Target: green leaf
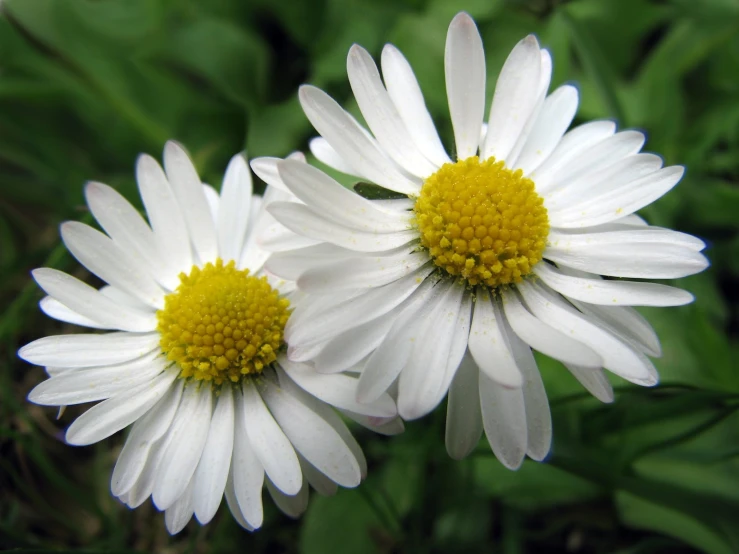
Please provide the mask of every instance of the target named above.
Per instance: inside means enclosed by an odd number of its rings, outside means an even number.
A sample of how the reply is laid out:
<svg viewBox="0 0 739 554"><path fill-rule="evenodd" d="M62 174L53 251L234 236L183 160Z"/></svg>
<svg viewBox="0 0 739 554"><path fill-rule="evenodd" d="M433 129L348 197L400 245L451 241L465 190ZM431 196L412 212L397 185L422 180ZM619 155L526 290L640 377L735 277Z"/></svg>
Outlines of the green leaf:
<svg viewBox="0 0 739 554"><path fill-rule="evenodd" d="M375 184L366 182L358 182L353 185L353 189L361 196L367 199L374 200L397 199L406 198L406 195L389 190Z"/></svg>

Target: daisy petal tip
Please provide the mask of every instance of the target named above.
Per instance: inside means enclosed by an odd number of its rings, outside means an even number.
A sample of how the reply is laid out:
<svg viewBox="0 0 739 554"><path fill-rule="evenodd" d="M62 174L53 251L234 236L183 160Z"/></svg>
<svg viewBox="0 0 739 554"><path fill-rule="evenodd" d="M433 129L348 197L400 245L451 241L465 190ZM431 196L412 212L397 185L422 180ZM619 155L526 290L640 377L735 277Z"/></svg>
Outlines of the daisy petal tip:
<svg viewBox="0 0 739 554"><path fill-rule="evenodd" d="M472 26L476 28L476 25L473 19L467 11L461 11L455 15L450 24L450 30L454 27Z"/></svg>

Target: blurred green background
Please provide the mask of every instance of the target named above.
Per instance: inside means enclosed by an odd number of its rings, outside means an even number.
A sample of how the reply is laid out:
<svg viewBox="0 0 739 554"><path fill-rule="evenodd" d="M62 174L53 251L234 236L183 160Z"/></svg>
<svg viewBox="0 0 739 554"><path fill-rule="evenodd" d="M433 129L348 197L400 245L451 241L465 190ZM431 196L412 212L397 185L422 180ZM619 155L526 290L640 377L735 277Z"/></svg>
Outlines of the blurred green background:
<svg viewBox="0 0 739 554"><path fill-rule="evenodd" d="M210 552L392 553L396 552L739 553L739 370L737 360L739 245L739 6L738 0L578 0L572 1L422 0L5 0L0 17L0 468L0 547L21 551ZM531 31L552 51L555 65L553 86L571 80L581 88L578 121L607 117L647 132L647 150L662 154L668 164L686 164L687 176L674 191L641 213L652 223L696 234L707 241L712 267L705 273L675 283L694 292L698 302L682 308L643 310L663 339L660 386L648 390L618 383L616 403L606 406L588 397L558 363L539 358L555 417L554 453L546 463L526 462L517 473L503 469L484 442L465 462L451 462L443 447L444 409L408 426L405 434L391 440L356 430L370 462L370 476L362 486L327 499L314 495L302 520L290 521L266 501L265 527L252 535L237 527L226 508L204 529L193 520L182 534L169 538L161 515L149 504L131 512L109 495L109 477L123 438L119 435L87 449L65 446L61 434L77 411L72 409L58 422L54 410L26 404L25 396L44 374L16 359L18 345L45 335L74 330L44 317L36 306L42 294L29 280L29 269L47 265L87 277L59 245L57 225L65 219L88 219L82 197L82 183L92 179L113 185L138 204L132 170L139 151L159 157L165 140L175 137L189 148L206 181L217 185L229 156L245 148L249 155L282 155L305 146L313 133L296 100L296 86L309 81L352 106L345 70L346 51L356 41L378 56L384 42L394 42L411 61L447 144L451 135L443 79L443 49L448 21L462 8L476 19L485 43L491 96L496 74L513 44Z"/></svg>

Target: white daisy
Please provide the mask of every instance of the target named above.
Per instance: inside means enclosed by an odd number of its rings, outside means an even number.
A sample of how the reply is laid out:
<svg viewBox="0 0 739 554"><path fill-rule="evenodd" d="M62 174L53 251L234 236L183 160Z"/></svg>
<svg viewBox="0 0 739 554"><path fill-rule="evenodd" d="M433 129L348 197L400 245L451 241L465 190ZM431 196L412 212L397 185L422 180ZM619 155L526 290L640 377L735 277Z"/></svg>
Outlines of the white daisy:
<svg viewBox="0 0 739 554"><path fill-rule="evenodd" d="M285 331L292 360L313 360L319 372L359 371L358 400L371 403L396 382L399 414L409 420L430 413L448 393L446 446L450 455L460 459L473 449L484 430L495 454L509 468L518 468L526 454L541 461L551 448L551 421L546 394L532 354L532 348L563 362L583 385L603 402L614 397L603 368L639 385L655 385L658 374L648 357L661 354L658 339L650 326L630 305L671 306L692 302L690 293L663 284L600 277L673 279L702 271L707 265L703 242L687 234L649 226L633 213L663 195L681 179L683 167L663 167L660 157L640 152L645 139L639 131L620 131L609 121L595 121L567 131L577 109L578 91L568 84L547 95L551 76L551 57L531 35L515 45L498 78L488 120L484 126L485 62L482 41L472 18L462 12L450 23L445 52L446 83L457 158L451 160L441 143L409 63L395 47L387 44L382 53L382 78L369 53L355 44L348 53L349 81L369 132L320 89L305 85L299 98L307 116L321 136L310 143L316 157L331 167L399 194L393 199L369 200L348 190L317 169L290 161L255 160L252 166L272 175L275 186L285 186L303 202L273 203L269 209L278 221L313 242L299 249L289 242L268 245L279 252L266 265L275 274L297 280L298 288L309 294L306 303L297 308Z"/></svg>
<svg viewBox="0 0 739 554"><path fill-rule="evenodd" d="M56 319L111 333L71 334L42 338L20 349L19 356L31 363L47 367L50 378L33 389L28 398L38 404L60 406L101 401L73 422L65 436L72 445L93 444L133 424L112 475L112 493L133 509L151 496L157 508L164 511L168 531L178 533L194 515L202 525L212 520L224 494L232 514L242 526L252 531L263 524L262 489L264 484L280 509L296 518L307 506L309 484L323 494L333 494L338 486L355 487L366 473L366 462L359 446L330 404L364 425L389 434L402 430L391 398L386 393L369 405L355 401L356 379L346 375L319 375L305 364L288 361L282 349L284 326L297 302L293 284L268 275L262 269L268 254L255 244L255 235L275 222L263 207L273 200L289 200L292 196L269 189L264 199L252 195L251 176L245 159L237 154L228 166L220 195L212 187L202 184L190 159L181 147L171 141L164 149L164 171L153 158L142 154L137 163L137 180L149 223L115 190L103 184L89 183L85 191L90 210L105 233L75 221L62 224L61 235L69 251L90 271L108 284L98 290L67 274L47 267L33 271L34 278L48 295L41 302L42 310Z"/></svg>

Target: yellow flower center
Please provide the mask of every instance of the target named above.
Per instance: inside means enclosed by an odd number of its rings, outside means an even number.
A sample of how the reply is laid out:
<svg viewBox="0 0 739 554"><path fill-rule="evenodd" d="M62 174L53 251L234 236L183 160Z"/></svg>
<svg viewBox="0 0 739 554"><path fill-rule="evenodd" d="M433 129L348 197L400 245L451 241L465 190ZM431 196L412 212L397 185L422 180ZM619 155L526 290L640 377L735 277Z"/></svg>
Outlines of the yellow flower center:
<svg viewBox="0 0 739 554"><path fill-rule="evenodd" d="M215 263L209 263L201 268L194 266L188 275L181 273L179 287L165 297L165 308L157 312L158 330L161 336L160 346L168 359L178 364L181 378L211 381L219 385L225 381L237 382L246 375L259 373L276 359L276 352L283 343L283 331L290 314L289 301L272 288L265 277L259 278L249 275L249 270L237 270L233 261L225 265L219 258Z"/></svg>
<svg viewBox="0 0 739 554"><path fill-rule="evenodd" d="M491 287L520 282L542 258L549 230L547 211L531 180L523 177L521 170L512 171L493 158L481 162L476 155L464 160L444 165L424 182L414 208L422 245L427 249L435 264L450 274L463 276L470 285L484 284Z"/></svg>

